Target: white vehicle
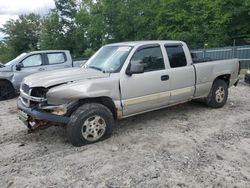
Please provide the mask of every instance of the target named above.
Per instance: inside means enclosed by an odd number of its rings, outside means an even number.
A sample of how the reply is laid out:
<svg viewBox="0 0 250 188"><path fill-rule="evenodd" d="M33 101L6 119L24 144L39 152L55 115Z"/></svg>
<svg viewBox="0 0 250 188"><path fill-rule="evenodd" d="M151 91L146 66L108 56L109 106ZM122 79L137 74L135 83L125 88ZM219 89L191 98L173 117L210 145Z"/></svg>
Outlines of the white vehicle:
<svg viewBox="0 0 250 188"><path fill-rule="evenodd" d="M0 100L3 100L11 98L17 93L19 92L20 85L23 78L34 73L46 71L66 68L73 67L79 67L83 66L86 60L80 60L73 62L69 50L47 50L45 51L35 51L27 53L23 53L11 61L5 64L0 64Z"/></svg>

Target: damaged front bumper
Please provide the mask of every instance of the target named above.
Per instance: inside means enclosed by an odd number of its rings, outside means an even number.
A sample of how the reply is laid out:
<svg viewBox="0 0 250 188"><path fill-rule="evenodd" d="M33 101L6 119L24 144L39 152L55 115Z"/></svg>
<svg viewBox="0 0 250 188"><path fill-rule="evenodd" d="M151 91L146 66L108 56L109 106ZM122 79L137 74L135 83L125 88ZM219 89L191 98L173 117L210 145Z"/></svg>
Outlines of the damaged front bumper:
<svg viewBox="0 0 250 188"><path fill-rule="evenodd" d="M70 118L66 116L58 115L47 112L44 110L40 109L37 107L27 107L22 103L21 98L18 98L17 102L17 106L20 111L19 113L19 117L27 126L29 122L29 119L38 120L42 120L40 121L46 122L44 121L50 122L64 124L68 124Z"/></svg>

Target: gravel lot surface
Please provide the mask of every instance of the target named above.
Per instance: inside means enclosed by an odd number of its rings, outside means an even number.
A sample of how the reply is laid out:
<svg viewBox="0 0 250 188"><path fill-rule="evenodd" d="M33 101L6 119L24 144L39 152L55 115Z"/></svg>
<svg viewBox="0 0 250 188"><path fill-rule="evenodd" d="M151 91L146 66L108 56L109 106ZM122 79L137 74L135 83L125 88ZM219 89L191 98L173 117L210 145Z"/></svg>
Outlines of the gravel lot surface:
<svg viewBox="0 0 250 188"><path fill-rule="evenodd" d="M192 102L130 118L117 122L114 131L113 136L109 139L98 143L77 148L68 143L64 127L51 127L45 130L40 130L29 135L25 126L18 120L15 99L0 102L0 187L123 187L241 187L250 187L250 86L241 83L238 87L230 88L228 101L224 108L218 109L211 109L202 104Z"/></svg>

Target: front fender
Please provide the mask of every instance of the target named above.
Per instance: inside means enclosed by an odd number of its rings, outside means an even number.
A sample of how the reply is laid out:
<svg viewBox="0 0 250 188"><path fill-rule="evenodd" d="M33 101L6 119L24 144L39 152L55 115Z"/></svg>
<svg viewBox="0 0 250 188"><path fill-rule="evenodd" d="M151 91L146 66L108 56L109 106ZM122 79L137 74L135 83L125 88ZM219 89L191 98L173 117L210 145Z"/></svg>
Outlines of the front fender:
<svg viewBox="0 0 250 188"><path fill-rule="evenodd" d="M120 99L119 86L119 81L117 80L113 80L104 78L102 79L91 80L81 81L83 82L70 83L54 87L50 89L49 90L46 95L48 102L48 104L62 104L81 99L91 98L104 97L108 97L114 100L115 101L119 101Z"/></svg>

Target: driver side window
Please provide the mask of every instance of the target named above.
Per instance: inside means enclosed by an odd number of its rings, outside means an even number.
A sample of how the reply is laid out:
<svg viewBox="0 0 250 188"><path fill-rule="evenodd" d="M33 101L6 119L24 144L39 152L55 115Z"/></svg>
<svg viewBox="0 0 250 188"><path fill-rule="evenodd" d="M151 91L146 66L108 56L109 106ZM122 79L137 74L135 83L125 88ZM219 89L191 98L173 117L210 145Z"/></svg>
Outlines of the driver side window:
<svg viewBox="0 0 250 188"><path fill-rule="evenodd" d="M42 65L42 59L40 54L35 54L37 55L32 55L28 57L21 62L24 68L27 67L39 66Z"/></svg>
<svg viewBox="0 0 250 188"><path fill-rule="evenodd" d="M160 70L165 69L165 67L163 57L160 46L154 46L152 47L148 47L141 49L138 51L136 51L131 60L131 64L137 64L139 63L144 65L144 71L146 72Z"/></svg>

